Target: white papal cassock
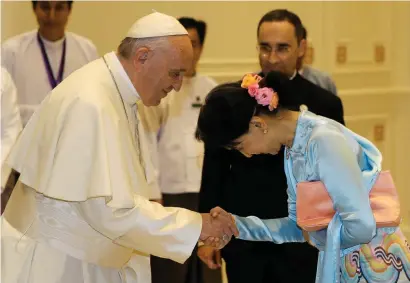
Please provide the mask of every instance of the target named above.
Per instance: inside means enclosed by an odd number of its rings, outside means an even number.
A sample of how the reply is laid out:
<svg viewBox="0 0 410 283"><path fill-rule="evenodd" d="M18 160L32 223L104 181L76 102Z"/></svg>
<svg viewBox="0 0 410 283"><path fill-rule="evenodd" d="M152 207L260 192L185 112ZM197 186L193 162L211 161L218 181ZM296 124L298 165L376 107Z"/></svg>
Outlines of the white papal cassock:
<svg viewBox="0 0 410 283"><path fill-rule="evenodd" d="M59 85L46 97L25 128L9 156L8 163L22 175L9 201L3 221L2 250L2 282L59 283L87 282L92 283L142 282L135 279L138 275L127 268L127 263L134 253L152 254L182 263L190 256L200 234L202 222L199 214L183 209L165 208L158 204L149 202L150 190L149 183L156 179L149 172L153 166L142 168L135 138L136 120L135 105L139 97L114 52L99 59L76 71ZM149 160L144 160L149 166Z"/></svg>

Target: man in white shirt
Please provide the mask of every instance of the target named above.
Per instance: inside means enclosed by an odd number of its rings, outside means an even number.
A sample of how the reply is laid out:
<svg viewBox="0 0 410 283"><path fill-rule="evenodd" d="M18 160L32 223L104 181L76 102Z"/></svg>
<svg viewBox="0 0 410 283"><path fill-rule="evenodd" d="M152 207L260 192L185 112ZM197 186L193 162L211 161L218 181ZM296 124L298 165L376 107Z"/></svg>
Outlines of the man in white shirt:
<svg viewBox="0 0 410 283"><path fill-rule="evenodd" d="M305 64L304 59L306 55L306 51L303 56L298 58L297 64L297 68L300 75L301 75L308 80L317 85L327 90L336 95L337 95L337 89L335 84L330 75L307 64ZM303 27L303 39L307 41L307 31L305 27Z"/></svg>
<svg viewBox="0 0 410 283"><path fill-rule="evenodd" d="M24 127L32 115L41 102L49 92L65 78L73 72L98 57L97 49L89 39L70 32L66 32L66 24L71 13L73 1L32 1L33 10L39 26L38 29L15 36L9 39L3 43L1 48L2 56L2 64L8 71L12 77L17 87L18 95L18 102L20 110Z"/></svg>
<svg viewBox="0 0 410 283"><path fill-rule="evenodd" d="M140 99L145 106L156 106L171 90L180 90L184 71L188 69L193 57L192 47L186 31L174 17L155 12L136 21L119 46L117 52L111 52L74 72L60 84L45 98L24 129L6 160L7 164L21 174L4 213L2 235L2 282L61 283L149 283L150 280L140 281L135 271L128 264L135 254L144 255L152 254L182 263L187 260L200 239L210 245L215 237L223 247L233 235L238 236L238 232L229 213L214 218L208 213L201 214L181 208L165 208L159 204L148 200L150 196L150 182L154 182L151 161L142 152L144 141L138 129L137 105Z"/></svg>
<svg viewBox="0 0 410 283"><path fill-rule="evenodd" d="M196 140L194 135L200 108L210 90L218 84L211 78L197 73L197 65L203 50L207 26L205 22L187 17L183 17L178 20L185 28L191 41L194 55L191 66L186 72L179 92L172 91L157 108L140 107L140 112L147 134L151 139L151 151L158 156L154 163L158 169L159 185L162 195L163 206L174 207L182 207L198 212L198 200L201 180L203 156L204 152L203 145ZM152 283L202 283L202 266L195 253L183 264L167 259L151 256ZM215 283L220 281L221 275L219 270L219 278Z"/></svg>
<svg viewBox="0 0 410 283"><path fill-rule="evenodd" d="M1 68L1 118L1 164L0 162L1 170L1 192L3 192L10 174L11 170L4 162L22 129L22 125L19 110L17 103L17 97L16 88L10 75L5 68ZM1 196L1 212L3 212L4 207L8 199L10 191L7 190L7 192Z"/></svg>

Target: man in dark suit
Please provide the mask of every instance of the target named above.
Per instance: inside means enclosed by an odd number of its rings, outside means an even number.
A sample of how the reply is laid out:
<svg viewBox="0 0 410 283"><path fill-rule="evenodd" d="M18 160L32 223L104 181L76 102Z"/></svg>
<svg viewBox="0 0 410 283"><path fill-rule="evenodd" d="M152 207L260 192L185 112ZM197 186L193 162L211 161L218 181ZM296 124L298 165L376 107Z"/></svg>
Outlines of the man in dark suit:
<svg viewBox="0 0 410 283"><path fill-rule="evenodd" d="M286 217L288 213L287 206L287 185L284 170L284 162L283 149L277 156L267 155L262 155L246 158L241 153L224 149L214 149L205 145L205 153L200 198L200 211L208 211L215 206L219 206L232 213L242 216L254 215L264 219ZM301 106L306 107L312 112L335 120L344 124L343 113L343 107L340 98L308 81L298 74L296 69L297 59L304 55L306 42L303 38L303 26L298 16L286 10L275 10L266 14L260 21L257 29L259 57L262 76L272 70L280 71L288 75L300 97ZM278 245L267 242L250 242L233 239L222 251L222 256L226 262L227 275L229 283L283 283L307 283L315 281L317 258L318 254L317 250L306 243L301 244L293 243ZM219 252L210 247L204 246L199 248L198 254L205 263L215 268L214 259L219 257Z"/></svg>

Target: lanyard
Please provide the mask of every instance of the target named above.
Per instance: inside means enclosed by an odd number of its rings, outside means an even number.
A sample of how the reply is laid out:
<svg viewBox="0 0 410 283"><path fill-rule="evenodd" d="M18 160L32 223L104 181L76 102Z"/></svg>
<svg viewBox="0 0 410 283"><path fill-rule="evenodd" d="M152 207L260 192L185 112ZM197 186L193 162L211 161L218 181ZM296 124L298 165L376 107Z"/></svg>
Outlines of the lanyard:
<svg viewBox="0 0 410 283"><path fill-rule="evenodd" d="M53 90L63 79L63 75L65 63L66 55L66 39L64 39L63 46L62 56L60 61L60 65L57 79L54 77L52 69L46 51L43 40L41 38L38 32L37 34L37 38L41 51L43 60L51 87Z"/></svg>

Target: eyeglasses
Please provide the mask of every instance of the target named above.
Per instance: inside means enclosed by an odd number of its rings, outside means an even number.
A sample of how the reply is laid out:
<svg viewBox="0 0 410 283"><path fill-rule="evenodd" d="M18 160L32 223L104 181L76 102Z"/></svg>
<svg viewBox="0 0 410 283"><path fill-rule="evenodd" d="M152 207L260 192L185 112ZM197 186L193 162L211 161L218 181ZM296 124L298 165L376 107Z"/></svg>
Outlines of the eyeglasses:
<svg viewBox="0 0 410 283"><path fill-rule="evenodd" d="M290 51L290 47L289 45L281 44L274 47L276 48L272 48L271 46L263 44L261 44L257 46L257 49L260 55L266 58L269 58L273 52L279 57L283 57L287 55Z"/></svg>

